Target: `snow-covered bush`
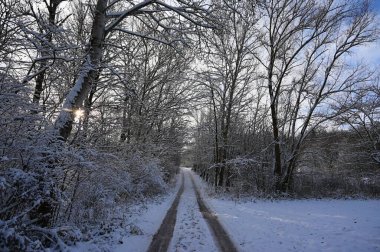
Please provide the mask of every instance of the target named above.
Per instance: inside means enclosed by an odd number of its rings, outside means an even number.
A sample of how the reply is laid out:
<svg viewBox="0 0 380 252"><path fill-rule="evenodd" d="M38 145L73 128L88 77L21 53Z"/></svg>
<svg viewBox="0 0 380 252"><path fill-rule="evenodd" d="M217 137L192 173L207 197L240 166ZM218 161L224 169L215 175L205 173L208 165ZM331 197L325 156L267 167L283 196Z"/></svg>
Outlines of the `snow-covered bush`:
<svg viewBox="0 0 380 252"><path fill-rule="evenodd" d="M63 224L67 222L83 227L87 225L95 225L104 221L111 219L115 213L114 209L120 205L126 203L128 199L125 195L129 195L132 190L130 175L124 162L119 158L111 154L103 153L93 150L83 149L76 152L80 154L81 161L73 164L68 164L64 170L64 177L62 181L63 192L66 198L62 205L62 209L60 213Z"/></svg>
<svg viewBox="0 0 380 252"><path fill-rule="evenodd" d="M0 123L1 127L0 134L0 228L0 249L20 250L37 249L42 247L41 243L48 243L55 238L41 230L53 225L54 213L61 196L56 182L60 175L60 169L55 169L54 165L57 161L58 146L48 134L41 134L43 127L45 130L47 125L43 122L42 118L35 113L36 108L28 99L28 89L21 83L5 74L0 74Z"/></svg>
<svg viewBox="0 0 380 252"><path fill-rule="evenodd" d="M122 219L131 204L148 196L152 196L164 191L166 187L164 180L164 170L160 163L160 159L149 153L126 148L121 151L117 148L102 152L85 144L74 146L58 140L51 124L43 119L38 112L38 107L31 102L29 97L30 91L21 83L5 75L0 75L0 194L0 251L35 251L51 248L57 250L63 250L66 246L82 238L82 232L98 229L104 223L110 223L116 219Z"/></svg>
<svg viewBox="0 0 380 252"><path fill-rule="evenodd" d="M165 170L161 164L161 160L159 158L155 157L147 150L144 152L140 150L126 146L123 152L118 155L122 155L126 163L126 166L131 176L131 181L134 185L133 190L133 195L139 197L143 195L153 195L158 193L162 193L166 188L166 184L164 180Z"/></svg>

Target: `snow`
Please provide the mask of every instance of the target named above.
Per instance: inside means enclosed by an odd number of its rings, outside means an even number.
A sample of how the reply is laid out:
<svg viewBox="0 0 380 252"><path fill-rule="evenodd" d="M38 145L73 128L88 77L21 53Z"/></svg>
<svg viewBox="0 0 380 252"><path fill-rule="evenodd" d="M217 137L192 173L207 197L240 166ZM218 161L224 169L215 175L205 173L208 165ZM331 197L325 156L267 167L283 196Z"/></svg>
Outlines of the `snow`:
<svg viewBox="0 0 380 252"><path fill-rule="evenodd" d="M73 252L97 252L104 251L123 252L128 251L139 252L146 251L154 235L160 226L162 221L165 216L167 211L171 206L180 185L180 179L177 179L177 183L175 189L171 191L168 195L158 202L150 202L146 203L145 207L141 208L141 206L136 206L135 209L131 209L129 214L128 223L129 230L122 229L114 231L112 239L106 241L101 238L97 240L95 239L85 242L81 242L69 250Z"/></svg>
<svg viewBox="0 0 380 252"><path fill-rule="evenodd" d="M200 213L192 183L189 175L192 173L205 201L214 212L233 240L239 251L316 251L380 251L380 200L278 200L274 201L266 200L248 200L240 202L212 197L207 195L208 187L198 176L188 169L183 168L185 189L178 206L177 219L173 235L168 251L205 251L209 252L218 251L216 243L206 222ZM146 251L149 246L153 236L159 228L165 216L173 201L180 184L178 179L176 189L159 203L148 203L144 211L136 211L128 217L129 230L113 232L113 240L104 242L101 246L92 240L88 242L82 242L70 251L113 251L117 252L128 251Z"/></svg>
<svg viewBox="0 0 380 252"><path fill-rule="evenodd" d="M189 176L190 170L185 168L181 170L185 173L184 188L185 188L178 207L177 219L171 242L169 247L169 251L205 251L209 252L218 251L206 222L199 210L198 204L196 198L195 191Z"/></svg>
<svg viewBox="0 0 380 252"><path fill-rule="evenodd" d="M347 251L380 251L380 200L292 200L268 201L259 200L246 202L238 202L230 200L210 198L203 191L203 197L207 199L210 206L216 213L219 219L241 251ZM205 189L206 185L196 176L198 186Z"/></svg>
<svg viewBox="0 0 380 252"><path fill-rule="evenodd" d="M170 207L174 198L175 194L173 194L165 200L159 204L150 204L145 212L139 215L135 216L132 221L134 223L135 229L134 234L129 235L122 238L122 244L115 247L113 251L117 252L134 251L138 252L146 251L154 235L158 229L167 211Z"/></svg>

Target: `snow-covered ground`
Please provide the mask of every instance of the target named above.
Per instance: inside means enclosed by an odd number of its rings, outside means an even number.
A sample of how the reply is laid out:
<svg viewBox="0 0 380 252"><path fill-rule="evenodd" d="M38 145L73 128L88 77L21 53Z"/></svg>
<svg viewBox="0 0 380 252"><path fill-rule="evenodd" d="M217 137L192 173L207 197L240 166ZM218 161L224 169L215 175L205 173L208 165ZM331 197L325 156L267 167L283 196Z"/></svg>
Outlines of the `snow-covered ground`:
<svg viewBox="0 0 380 252"><path fill-rule="evenodd" d="M160 226L162 221L163 220L175 197L180 185L180 176L178 176L176 187L171 190L167 196L162 198L161 201L148 202L144 207L138 206L132 209L127 220L128 224L127 230L119 229L113 232L110 239L104 239L104 237L98 237L97 239L78 243L75 247L69 248L70 252L106 252L110 251L115 252L141 252L146 251L154 235Z"/></svg>
<svg viewBox="0 0 380 252"><path fill-rule="evenodd" d="M218 251L218 250L207 224L200 211L193 186L189 176L190 170L185 168L183 170L184 174L185 172L184 189L178 208L177 219L172 239L169 247L169 251L202 251L209 252Z"/></svg>
<svg viewBox="0 0 380 252"><path fill-rule="evenodd" d="M210 198L203 193L204 197L235 242L237 247L242 251L272 251L276 252L283 251L332 251L336 252L361 251L380 251L380 200L294 200L243 202L238 203L234 201ZM196 176L198 186L205 188L205 184Z"/></svg>
<svg viewBox="0 0 380 252"><path fill-rule="evenodd" d="M258 251L262 252L269 251L279 252L286 251L343 251L380 251L380 200L296 200L266 201L261 200L241 202L213 198L207 195L207 185L201 181L199 177L193 173L196 183L209 207L217 214L218 218L235 243L236 247L241 251ZM132 232L114 231L112 239L98 243L93 241L79 244L70 251L111 251L122 252L129 251L138 252L146 251L149 246L153 236L158 229L167 211L170 207L180 183L177 183L176 189L160 203L149 203L146 210L134 212L128 220L135 227ZM169 248L170 252L184 251L209 252L218 250L207 224L199 210L192 184L188 175L192 171L183 168L185 175L185 189L180 200L174 232Z"/></svg>
<svg viewBox="0 0 380 252"><path fill-rule="evenodd" d="M162 202L159 204L151 204L147 205L146 211L132 217L131 221L134 225L138 231L122 238L123 243L117 246L111 251L120 252L125 252L129 251L138 252L145 252L148 248L151 242L154 235L159 228L161 223L164 218L174 199L176 193L173 193Z"/></svg>

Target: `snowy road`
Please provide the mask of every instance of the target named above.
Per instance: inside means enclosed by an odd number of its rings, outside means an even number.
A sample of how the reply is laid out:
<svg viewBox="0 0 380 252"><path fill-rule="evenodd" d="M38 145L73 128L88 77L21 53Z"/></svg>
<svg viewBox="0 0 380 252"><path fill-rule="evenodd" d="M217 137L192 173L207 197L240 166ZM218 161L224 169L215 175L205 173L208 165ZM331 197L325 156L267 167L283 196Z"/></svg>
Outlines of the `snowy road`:
<svg viewBox="0 0 380 252"><path fill-rule="evenodd" d="M236 251L233 244L226 233L223 228L218 222L217 217L210 212L197 190L193 181L190 169L183 168L182 173L184 176L184 190L179 203L178 208L175 212L177 213L174 230L168 251L232 251ZM170 229L164 233L162 229L167 230L168 226L172 225L175 216L171 216L173 219L165 218L159 230L155 236L149 250L147 251L161 251L161 247L165 247L165 245L160 246L158 240L161 239L161 243L165 244L165 241L172 231ZM172 209L168 211L170 217Z"/></svg>
<svg viewBox="0 0 380 252"><path fill-rule="evenodd" d="M199 210L194 188L190 178L190 171L186 169L182 169L182 171L185 175L184 183L185 189L180 202L178 210L177 221L171 243L168 251L218 251L217 247L209 230L206 222Z"/></svg>
<svg viewBox="0 0 380 252"><path fill-rule="evenodd" d="M148 252L163 252L167 251L169 245L171 240L176 222L177 211L180 200L184 190L184 174L182 173L182 184L171 206L166 214L166 215L159 229L154 236L150 245L148 249Z"/></svg>
<svg viewBox="0 0 380 252"><path fill-rule="evenodd" d="M284 200L276 201L248 199L244 202L209 197L206 192L210 189L200 178L189 169L182 168L183 182L179 175L176 188L165 198L159 203L153 202L147 206L146 211L140 211L132 215L128 220L141 231L127 234L115 232L113 242L106 240L99 244L94 241L79 244L69 251L113 252L146 252L168 214L174 216L174 222L164 229L170 230L164 234L167 243L163 250L153 250L157 251L182 252L188 251L203 252L220 251L220 237L224 241L223 235L214 235L216 232L208 222L207 214L213 218L218 217L218 221L222 224L239 251L244 252L258 251L267 252L297 251L317 252L322 251L341 252L380 251L380 200ZM197 199L196 187L206 203L207 207L215 213L202 214ZM171 209L176 201L179 197L177 209L171 213ZM233 250L224 249L224 251L235 251ZM184 189L181 194L182 184ZM194 178L194 185L191 178Z"/></svg>

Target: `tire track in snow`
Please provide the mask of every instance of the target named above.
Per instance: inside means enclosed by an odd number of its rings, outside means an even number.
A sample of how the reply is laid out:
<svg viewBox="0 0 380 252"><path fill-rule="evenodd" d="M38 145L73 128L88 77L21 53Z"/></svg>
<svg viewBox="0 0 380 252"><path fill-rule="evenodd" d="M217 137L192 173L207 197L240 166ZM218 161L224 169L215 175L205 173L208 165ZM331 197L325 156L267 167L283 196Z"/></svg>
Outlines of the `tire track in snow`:
<svg viewBox="0 0 380 252"><path fill-rule="evenodd" d="M217 251L218 247L221 252L237 252L237 250L227 233L219 222L217 218L208 208L202 198L199 191L196 186L193 176L189 170L183 168L182 173L182 184L171 207L168 211L159 229L153 237L152 241L147 251L150 252L177 251ZM175 229L176 233L172 236ZM175 222L179 219L178 223Z"/></svg>
<svg viewBox="0 0 380 252"><path fill-rule="evenodd" d="M193 185L189 173L189 169L183 168L182 170L184 174L184 183L185 189L178 207L177 218L177 222L174 231L171 243L169 247L168 251L173 252L219 252L218 246L210 230L206 221L203 217L198 205L194 186Z"/></svg>
<svg viewBox="0 0 380 252"><path fill-rule="evenodd" d="M218 220L216 215L211 212L204 202L197 187L196 186L194 179L190 171L189 174L195 191L197 200L199 207L200 210L203 216L207 221L216 241L219 246L220 250L223 252L236 252L238 251L227 233L224 229L223 227Z"/></svg>
<svg viewBox="0 0 380 252"><path fill-rule="evenodd" d="M184 187L184 175L182 171L182 184L171 206L162 222L159 229L153 237L152 241L147 251L150 252L162 252L167 251L171 240L176 222L177 210L180 200L182 193L183 195Z"/></svg>

